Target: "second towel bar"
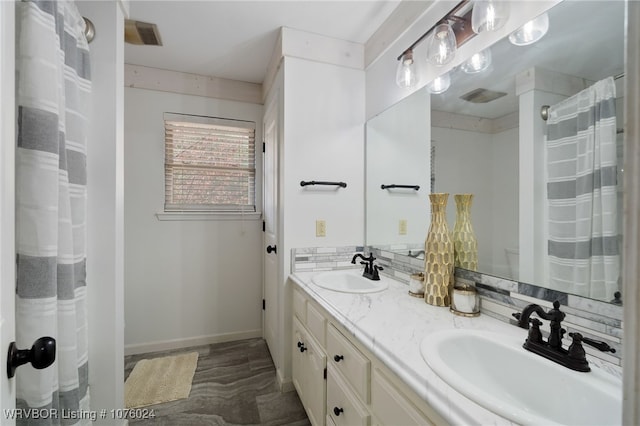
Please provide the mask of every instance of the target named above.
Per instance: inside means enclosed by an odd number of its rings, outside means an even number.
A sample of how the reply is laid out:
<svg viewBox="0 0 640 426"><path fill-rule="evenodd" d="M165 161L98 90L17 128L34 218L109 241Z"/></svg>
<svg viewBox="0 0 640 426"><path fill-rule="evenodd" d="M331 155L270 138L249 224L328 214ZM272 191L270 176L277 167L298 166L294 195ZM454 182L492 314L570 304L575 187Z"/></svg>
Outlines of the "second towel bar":
<svg viewBox="0 0 640 426"><path fill-rule="evenodd" d="M330 185L339 186L343 188L347 188L347 184L344 182L337 182L317 181L301 181L299 186L318 185Z"/></svg>
<svg viewBox="0 0 640 426"><path fill-rule="evenodd" d="M417 191L421 188L420 187L419 185L400 185L392 184L388 185L382 184L381 189L403 188L412 189L413 189Z"/></svg>

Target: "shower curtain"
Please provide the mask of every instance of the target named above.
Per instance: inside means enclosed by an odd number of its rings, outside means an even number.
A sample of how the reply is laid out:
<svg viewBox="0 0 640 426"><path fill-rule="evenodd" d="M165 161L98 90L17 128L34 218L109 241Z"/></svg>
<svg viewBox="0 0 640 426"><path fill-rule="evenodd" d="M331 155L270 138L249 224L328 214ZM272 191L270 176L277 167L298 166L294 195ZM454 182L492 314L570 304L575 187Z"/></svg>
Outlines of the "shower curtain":
<svg viewBox="0 0 640 426"><path fill-rule="evenodd" d="M38 419L19 419L17 423L53 425L90 424L89 412L88 365L88 340L86 306L86 153L87 125L91 91L88 44L84 35L84 22L74 3L69 1L24 1L16 4L16 85L17 115L16 182L16 241L17 263L16 316L16 340L18 348L30 348L36 339L43 336L51 336L57 340L56 361L47 369L37 370L29 365L21 366L16 373L16 404L19 409L53 409L57 411Z"/></svg>
<svg viewBox="0 0 640 426"><path fill-rule="evenodd" d="M549 276L551 287L577 294L603 300L612 300L618 288L619 264L617 217L617 174L615 84L613 78L609 77L550 108L546 138L548 218L548 246Z"/></svg>

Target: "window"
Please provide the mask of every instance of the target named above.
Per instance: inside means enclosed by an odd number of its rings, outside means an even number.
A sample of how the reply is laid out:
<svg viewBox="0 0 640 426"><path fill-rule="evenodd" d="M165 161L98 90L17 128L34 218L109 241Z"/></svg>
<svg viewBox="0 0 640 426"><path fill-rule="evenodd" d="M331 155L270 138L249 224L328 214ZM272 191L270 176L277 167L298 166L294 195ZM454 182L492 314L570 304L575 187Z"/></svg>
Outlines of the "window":
<svg viewBox="0 0 640 426"><path fill-rule="evenodd" d="M188 211L211 212L255 212L255 122L250 122L180 114L164 113L165 131L165 212Z"/></svg>

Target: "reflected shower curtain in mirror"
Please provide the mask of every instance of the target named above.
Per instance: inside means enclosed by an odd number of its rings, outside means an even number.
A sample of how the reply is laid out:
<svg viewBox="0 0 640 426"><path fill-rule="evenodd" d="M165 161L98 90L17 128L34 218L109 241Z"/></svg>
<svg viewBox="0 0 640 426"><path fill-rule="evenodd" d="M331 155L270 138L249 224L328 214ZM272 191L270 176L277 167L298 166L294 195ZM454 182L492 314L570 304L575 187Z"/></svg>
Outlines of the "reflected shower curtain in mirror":
<svg viewBox="0 0 640 426"><path fill-rule="evenodd" d="M64 413L71 415L89 413L88 368L88 336L86 314L86 148L88 112L90 107L89 49L84 33L84 21L73 1L25 1L16 4L16 88L17 110L16 187L16 249L17 253L16 340L18 348L30 348L36 339L43 336L51 336L57 340L56 361L51 367L41 370L25 364L16 371L16 404L19 409L58 409L58 415L40 419L18 419L18 424L58 425L91 424L91 419L62 419Z"/></svg>
<svg viewBox="0 0 640 426"><path fill-rule="evenodd" d="M603 300L612 300L618 288L619 260L617 217L617 174L615 84L613 78L609 77L550 108L546 138L548 216L548 251L550 287L565 291Z"/></svg>

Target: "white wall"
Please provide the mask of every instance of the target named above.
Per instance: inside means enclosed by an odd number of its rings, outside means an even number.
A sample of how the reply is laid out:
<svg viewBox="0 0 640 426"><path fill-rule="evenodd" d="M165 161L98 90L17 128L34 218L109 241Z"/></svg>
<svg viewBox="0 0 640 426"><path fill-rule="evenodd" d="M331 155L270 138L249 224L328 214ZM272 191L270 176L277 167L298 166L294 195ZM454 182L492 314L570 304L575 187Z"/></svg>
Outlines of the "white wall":
<svg viewBox="0 0 640 426"><path fill-rule="evenodd" d="M493 186L492 197L493 261L493 274L502 277L511 277L517 280L518 276L512 277L506 257L505 248L519 248L519 132L518 127L493 134L492 149L492 178Z"/></svg>
<svg viewBox="0 0 640 426"><path fill-rule="evenodd" d="M95 410L119 408L124 407L124 355L123 351L124 305L123 291L124 281L124 233L123 212L124 196L123 143L123 113L124 83L123 72L124 44L123 37L125 12L121 3L114 1L89 1L77 3L81 13L95 24L98 33L90 46L93 102L92 123L87 149L87 188L88 194L87 217L87 269L89 348L89 381L91 397L91 408ZM115 420L105 419L97 423L124 423L122 419Z"/></svg>
<svg viewBox="0 0 640 426"><path fill-rule="evenodd" d="M447 223L452 232L455 223L456 208L453 194L470 193L474 194L471 211L471 221L478 243L478 264L481 271L492 272L493 258L493 222L492 218L493 202L493 178L492 135L483 133L440 127L431 127L432 144L435 148L435 187L434 192L445 192L450 194L447 206Z"/></svg>
<svg viewBox="0 0 640 426"><path fill-rule="evenodd" d="M164 209L164 135L163 112L172 112L255 121L257 148L262 140L262 105L127 87L125 93L125 289L125 342L127 354L250 337L261 336L262 262L262 223L258 218L230 220L161 221L155 215ZM257 156L257 176L261 176L261 156ZM257 191L262 186L258 177Z"/></svg>
<svg viewBox="0 0 640 426"><path fill-rule="evenodd" d="M15 309L16 252L15 247L15 142L15 84L15 4L11 2L0 2L0 97L2 101L0 117L0 140L5 141L0 144L0 326L0 365L6 365L7 354L6 349L15 339L15 329L14 325ZM4 377L0 382L0 410L10 410L15 408L15 381Z"/></svg>
<svg viewBox="0 0 640 426"><path fill-rule="evenodd" d="M282 140L279 149L279 175L280 231L278 253L281 270L279 274L279 316L278 320L279 348L274 358L280 383L286 388L290 382L291 304L287 277L290 273L291 249L297 247L320 247L364 244L364 71L344 64L332 64L294 57L285 48L279 70L275 75L274 82L266 98L271 99L277 92L281 94ZM347 187L300 186L301 180L342 181L347 182ZM315 223L318 219L326 221L326 237L315 237ZM310 35L315 47L335 46L335 39L324 44L321 38ZM350 43L344 46L346 50L363 49ZM288 32L299 38L306 37L304 33ZM304 41L298 40L295 46Z"/></svg>
<svg viewBox="0 0 640 426"><path fill-rule="evenodd" d="M427 91L422 90L368 121L366 129L366 245L410 244L424 243L430 222L430 205L429 198L431 178L430 161L431 140L430 95ZM419 191L408 189L381 189L381 184L420 185ZM399 224L400 220L405 220L407 225L406 234L400 235Z"/></svg>
<svg viewBox="0 0 640 426"><path fill-rule="evenodd" d="M286 57L284 61L284 139L282 184L284 189L284 221L286 228L285 247L333 246L363 244L364 233L364 71L296 58ZM315 186L300 187L301 180L334 181L343 181L347 183L347 188ZM326 220L326 237L315 237L315 219Z"/></svg>
<svg viewBox="0 0 640 426"><path fill-rule="evenodd" d="M447 222L452 231L455 224L456 210L454 195L461 193L474 193L471 211L471 220L478 242L478 270L483 272L500 276L509 276L507 261L504 249L508 247L518 247L518 129L514 128L495 133L489 133L451 128L461 123L452 122L450 127L432 127L432 143L435 148L435 192L445 192L450 193L447 210ZM457 121L463 120L465 116L450 115Z"/></svg>

